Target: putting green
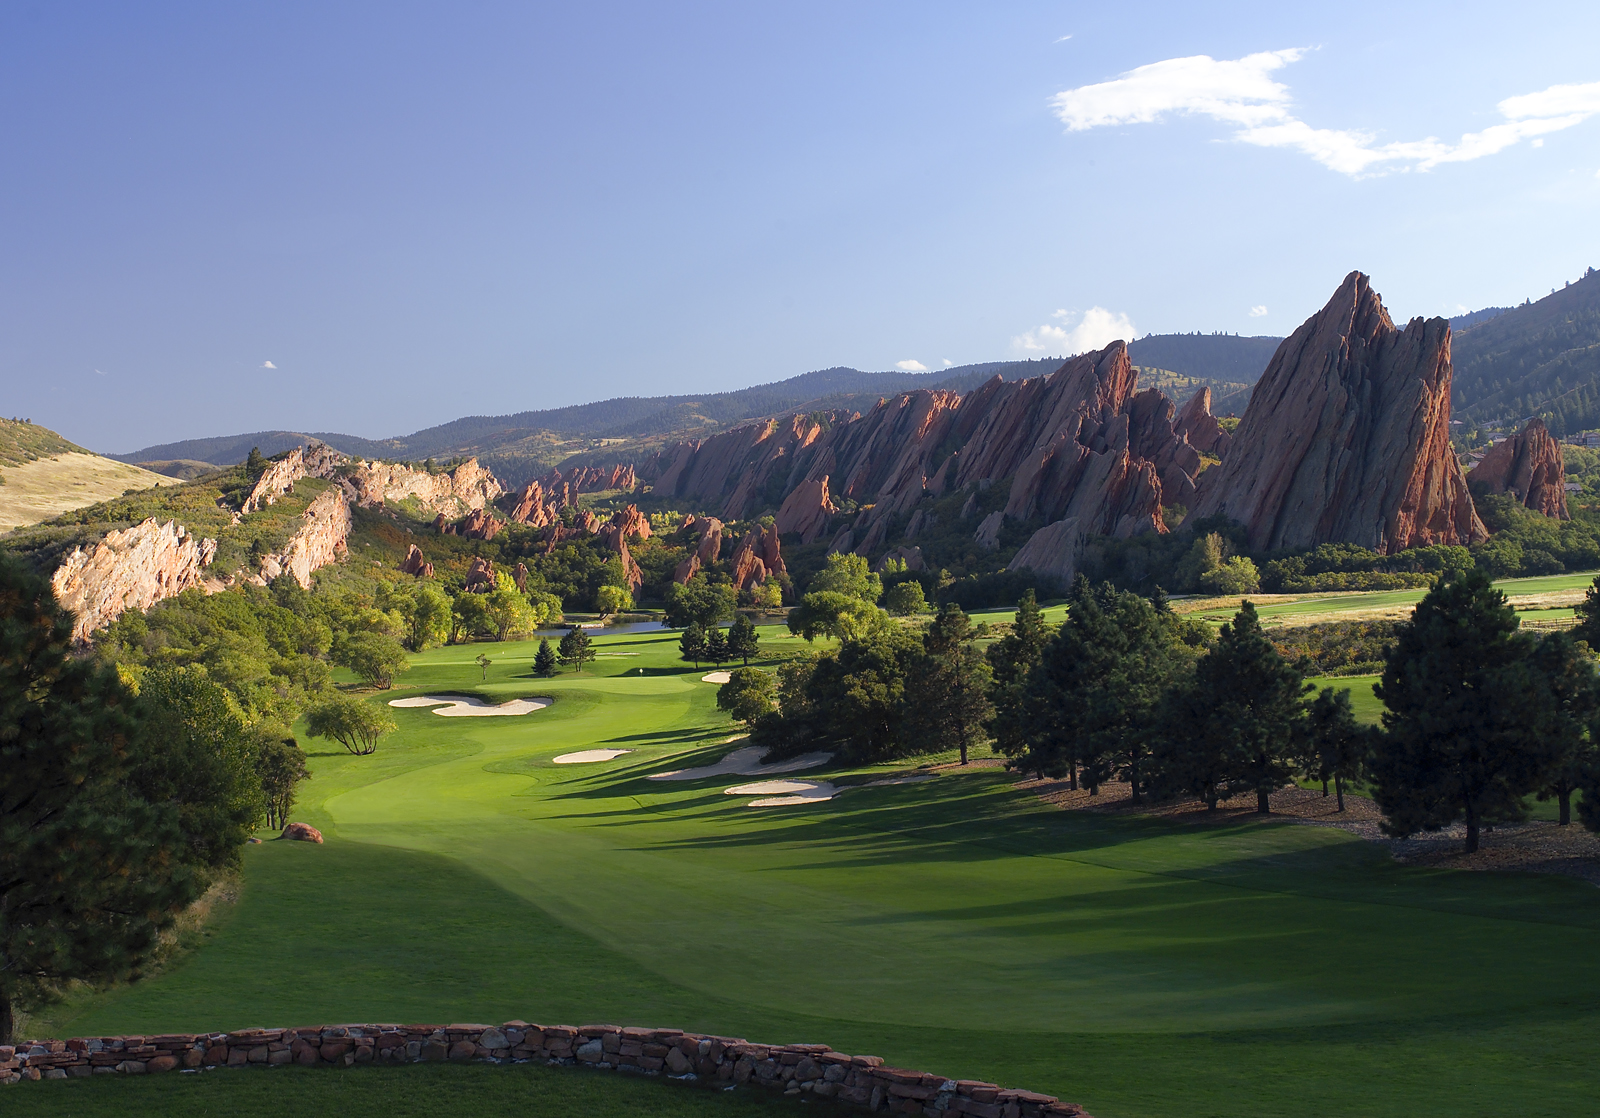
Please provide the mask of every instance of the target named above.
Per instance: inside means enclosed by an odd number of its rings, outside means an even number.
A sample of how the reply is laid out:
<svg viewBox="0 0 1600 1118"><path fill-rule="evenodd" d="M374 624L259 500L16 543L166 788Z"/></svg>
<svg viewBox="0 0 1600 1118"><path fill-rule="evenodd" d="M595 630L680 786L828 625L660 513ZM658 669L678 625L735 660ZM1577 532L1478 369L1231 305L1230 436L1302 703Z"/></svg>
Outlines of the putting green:
<svg viewBox="0 0 1600 1118"><path fill-rule="evenodd" d="M546 695L554 704L526 718L445 718L423 709L391 709L399 727L371 757L352 757L311 741L313 774L294 815L321 828L326 846L270 843L247 850L244 899L187 961L149 982L63 1006L49 1023L59 1034L208 1028L358 1019L579 1019L682 1026L784 1041L819 1041L917 1066L1058 1093L1104 1118L1135 1115L1564 1113L1599 1089L1600 891L1570 879L1406 869L1344 832L1277 822L1198 826L1060 812L1042 805L993 768L948 773L925 783L859 788L828 802L761 810L722 790L751 779L731 776L670 784L647 775L715 761L734 732L697 668L676 662L676 633L596 638L602 650L639 653L545 680L531 678L532 644L493 646L487 682L473 659L483 646L429 651L381 702L411 694L473 693L491 702ZM907 768L809 770L803 778L852 784ZM554 765L554 757L583 749L632 749L605 765ZM764 646L794 647L767 627Z"/></svg>

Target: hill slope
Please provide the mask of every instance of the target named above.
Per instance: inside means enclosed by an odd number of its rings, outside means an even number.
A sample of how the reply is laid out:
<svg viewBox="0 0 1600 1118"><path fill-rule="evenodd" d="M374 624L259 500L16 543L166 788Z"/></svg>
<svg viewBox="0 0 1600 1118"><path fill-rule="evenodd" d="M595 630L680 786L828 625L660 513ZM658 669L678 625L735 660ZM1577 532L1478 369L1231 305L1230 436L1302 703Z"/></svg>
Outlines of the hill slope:
<svg viewBox="0 0 1600 1118"><path fill-rule="evenodd" d="M1454 336L1455 406L1468 417L1483 423L1539 416L1557 438L1600 425L1600 274L1590 268L1582 278L1543 298L1470 325Z"/></svg>
<svg viewBox="0 0 1600 1118"><path fill-rule="evenodd" d="M171 479L131 465L90 453L49 430L25 421L0 420L0 532L36 523L85 506L135 490L176 483Z"/></svg>

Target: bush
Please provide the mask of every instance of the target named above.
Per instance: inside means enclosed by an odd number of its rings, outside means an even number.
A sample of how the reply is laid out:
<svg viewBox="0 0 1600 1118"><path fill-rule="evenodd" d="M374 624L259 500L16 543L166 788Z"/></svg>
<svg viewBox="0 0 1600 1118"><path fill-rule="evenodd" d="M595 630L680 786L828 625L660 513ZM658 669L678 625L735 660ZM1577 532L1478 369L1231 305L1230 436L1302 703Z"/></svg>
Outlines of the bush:
<svg viewBox="0 0 1600 1118"><path fill-rule="evenodd" d="M1202 590L1215 595L1238 595L1254 593L1260 589L1260 581L1257 569L1253 561L1247 557L1236 556L1226 560L1216 567L1200 575L1199 584Z"/></svg>

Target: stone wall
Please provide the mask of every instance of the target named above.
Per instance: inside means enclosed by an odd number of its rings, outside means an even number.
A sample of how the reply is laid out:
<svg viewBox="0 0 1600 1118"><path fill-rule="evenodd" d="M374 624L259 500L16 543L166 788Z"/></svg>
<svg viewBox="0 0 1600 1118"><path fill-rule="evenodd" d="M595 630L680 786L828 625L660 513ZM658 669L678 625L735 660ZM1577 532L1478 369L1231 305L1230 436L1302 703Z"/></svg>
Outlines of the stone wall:
<svg viewBox="0 0 1600 1118"><path fill-rule="evenodd" d="M331 1066L477 1060L498 1063L537 1061L676 1078L715 1087L749 1083L791 1095L833 1099L839 1103L873 1111L940 1118L959 1114L982 1118L1088 1118L1080 1107L1043 1094L887 1066L876 1056L851 1056L818 1044L769 1045L672 1029L622 1028L613 1025L543 1026L513 1020L502 1025L351 1025L280 1029L251 1029L228 1033L78 1038L0 1046L0 1083L101 1074L145 1074L185 1070L286 1065Z"/></svg>

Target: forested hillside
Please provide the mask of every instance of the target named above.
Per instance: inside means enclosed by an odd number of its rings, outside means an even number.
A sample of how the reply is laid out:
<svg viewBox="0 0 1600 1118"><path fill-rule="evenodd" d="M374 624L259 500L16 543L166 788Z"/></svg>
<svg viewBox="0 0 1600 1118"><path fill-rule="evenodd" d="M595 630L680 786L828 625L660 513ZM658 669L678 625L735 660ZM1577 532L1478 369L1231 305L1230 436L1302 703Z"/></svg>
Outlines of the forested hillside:
<svg viewBox="0 0 1600 1118"><path fill-rule="evenodd" d="M1557 438L1600 425L1600 276L1591 268L1577 281L1536 302L1528 303L1462 329L1454 338L1455 407L1464 416L1485 425L1539 415Z"/></svg>

